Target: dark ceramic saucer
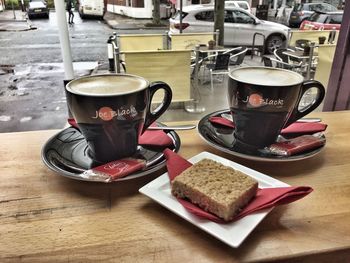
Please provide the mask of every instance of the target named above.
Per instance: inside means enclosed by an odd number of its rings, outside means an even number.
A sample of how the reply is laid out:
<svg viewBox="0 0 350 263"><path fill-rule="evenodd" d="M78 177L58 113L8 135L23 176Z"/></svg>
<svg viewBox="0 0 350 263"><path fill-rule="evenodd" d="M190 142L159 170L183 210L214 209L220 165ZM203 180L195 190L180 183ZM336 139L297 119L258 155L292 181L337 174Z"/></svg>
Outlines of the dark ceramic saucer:
<svg viewBox="0 0 350 263"><path fill-rule="evenodd" d="M263 149L253 153L240 152L239 150L233 148L234 136L234 129L227 127L221 125L213 124L209 121L209 118L214 117L221 117L222 114L230 114L230 110L220 110L207 115L201 119L198 125L198 131L202 139L210 145L215 148L231 155L246 159L257 161L282 162L297 161L313 157L321 151L324 147L324 145L316 149L315 149L290 156L279 156L271 154L263 150Z"/></svg>
<svg viewBox="0 0 350 263"><path fill-rule="evenodd" d="M98 165L91 159L87 153L88 147L86 141L78 129L70 127L61 131L46 142L42 150L42 158L45 165L52 170L63 176L73 179L87 181L92 181L96 182L96 179L92 178L91 179L80 176L80 174L89 169ZM146 160L146 168L114 181L120 181L132 179L147 175L160 169L165 166L165 158L162 152L166 147L150 146L145 147L139 145L138 148L137 153L132 157ZM173 146L169 148L175 152L176 152L180 149L180 139L175 131L167 131L167 135L173 140Z"/></svg>

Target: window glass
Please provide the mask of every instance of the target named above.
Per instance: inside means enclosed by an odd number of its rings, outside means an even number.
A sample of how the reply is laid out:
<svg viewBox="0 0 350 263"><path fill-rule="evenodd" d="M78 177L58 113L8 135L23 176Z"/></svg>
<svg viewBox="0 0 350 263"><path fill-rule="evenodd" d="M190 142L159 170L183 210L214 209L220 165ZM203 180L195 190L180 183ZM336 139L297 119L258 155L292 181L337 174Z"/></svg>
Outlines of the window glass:
<svg viewBox="0 0 350 263"><path fill-rule="evenodd" d="M309 8L310 11L325 11L325 7L324 9L323 5L319 4L313 4L315 5L310 5Z"/></svg>
<svg viewBox="0 0 350 263"><path fill-rule="evenodd" d="M294 12L301 11L302 9L302 5L300 4L296 4L293 9Z"/></svg>
<svg viewBox="0 0 350 263"><path fill-rule="evenodd" d="M340 14L336 14L338 15L331 15L330 14L328 23L331 24L341 24L342 20L342 15Z"/></svg>
<svg viewBox="0 0 350 263"><path fill-rule="evenodd" d="M227 23L232 23L236 22L234 20L233 14L231 10L225 10L225 18L224 22Z"/></svg>
<svg viewBox="0 0 350 263"><path fill-rule="evenodd" d="M175 14L174 14L172 18L174 19L178 19L179 21L180 17L180 12L178 9ZM189 13L183 12L182 13L182 18L185 18L188 14Z"/></svg>
<svg viewBox="0 0 350 263"><path fill-rule="evenodd" d="M249 24L253 24L254 23L254 19L247 14L238 10L234 10L233 13L233 18L235 23Z"/></svg>
<svg viewBox="0 0 350 263"><path fill-rule="evenodd" d="M315 13L311 15L307 20L311 21L312 22L325 23L326 20L328 16L325 14L317 13Z"/></svg>
<svg viewBox="0 0 350 263"><path fill-rule="evenodd" d="M238 3L238 6L243 9L247 10L248 8L247 4L245 3Z"/></svg>
<svg viewBox="0 0 350 263"><path fill-rule="evenodd" d="M302 5L304 6L300 6L300 9L299 7L298 11L302 11L302 10L306 11L310 11L311 9L309 5Z"/></svg>
<svg viewBox="0 0 350 263"><path fill-rule="evenodd" d="M335 6L328 4L324 4L324 10L328 12L335 11L337 11L337 8Z"/></svg>
<svg viewBox="0 0 350 263"><path fill-rule="evenodd" d="M210 22L214 22L214 12L212 11L202 11L204 12L200 12L195 15L195 17L197 20Z"/></svg>

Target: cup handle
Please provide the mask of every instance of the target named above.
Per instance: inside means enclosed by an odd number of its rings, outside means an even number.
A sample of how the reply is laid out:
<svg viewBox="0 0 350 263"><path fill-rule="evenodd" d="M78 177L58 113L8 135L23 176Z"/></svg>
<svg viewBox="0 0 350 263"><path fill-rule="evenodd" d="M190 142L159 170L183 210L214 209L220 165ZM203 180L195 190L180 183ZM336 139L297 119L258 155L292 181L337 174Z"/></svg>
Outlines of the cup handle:
<svg viewBox="0 0 350 263"><path fill-rule="evenodd" d="M308 80L302 83L301 92L297 104L287 121L284 127L285 128L299 119L303 117L308 114L314 110L320 105L323 100L325 96L325 90L323 85L319 82L315 80ZM311 88L317 88L318 92L317 93L316 99L310 104L299 110L299 104L304 94Z"/></svg>
<svg viewBox="0 0 350 263"><path fill-rule="evenodd" d="M161 81L156 81L158 82L152 82L149 87L150 94L148 95L150 96L149 103L147 107L147 111L145 121L143 128L142 133L157 119L166 111L170 104L172 99L172 91L169 85ZM151 111L151 104L154 94L161 89L165 90L164 91L164 96L162 101L160 105L153 111Z"/></svg>

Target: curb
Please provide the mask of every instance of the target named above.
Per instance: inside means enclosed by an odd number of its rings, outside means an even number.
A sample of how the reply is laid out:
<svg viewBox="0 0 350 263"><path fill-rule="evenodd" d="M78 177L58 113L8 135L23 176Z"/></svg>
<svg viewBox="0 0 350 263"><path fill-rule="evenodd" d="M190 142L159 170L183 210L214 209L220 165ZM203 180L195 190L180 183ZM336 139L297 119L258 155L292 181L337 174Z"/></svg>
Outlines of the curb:
<svg viewBox="0 0 350 263"><path fill-rule="evenodd" d="M31 24L30 20L26 19L0 19L0 23L13 23L13 22L17 23L19 22L24 24L25 22L25 25L20 25L21 28L17 29L15 28L11 29L6 28L6 24L5 27L1 28L0 29L1 33L6 31L11 32L17 32L33 30L37 29L36 27Z"/></svg>
<svg viewBox="0 0 350 263"><path fill-rule="evenodd" d="M4 23L9 22L25 22L28 20L24 19L21 20L17 19L0 19L0 23L2 23L6 22Z"/></svg>

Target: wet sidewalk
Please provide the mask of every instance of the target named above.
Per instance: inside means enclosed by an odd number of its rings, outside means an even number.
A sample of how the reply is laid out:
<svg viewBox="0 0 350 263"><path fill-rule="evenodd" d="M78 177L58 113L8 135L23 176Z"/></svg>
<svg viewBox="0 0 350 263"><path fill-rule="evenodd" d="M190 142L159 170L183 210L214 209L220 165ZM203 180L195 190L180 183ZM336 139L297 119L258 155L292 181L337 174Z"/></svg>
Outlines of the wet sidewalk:
<svg viewBox="0 0 350 263"><path fill-rule="evenodd" d="M22 31L31 30L32 26L30 22L27 18L27 16L26 12L22 12L21 10L5 10L0 12L0 31Z"/></svg>

